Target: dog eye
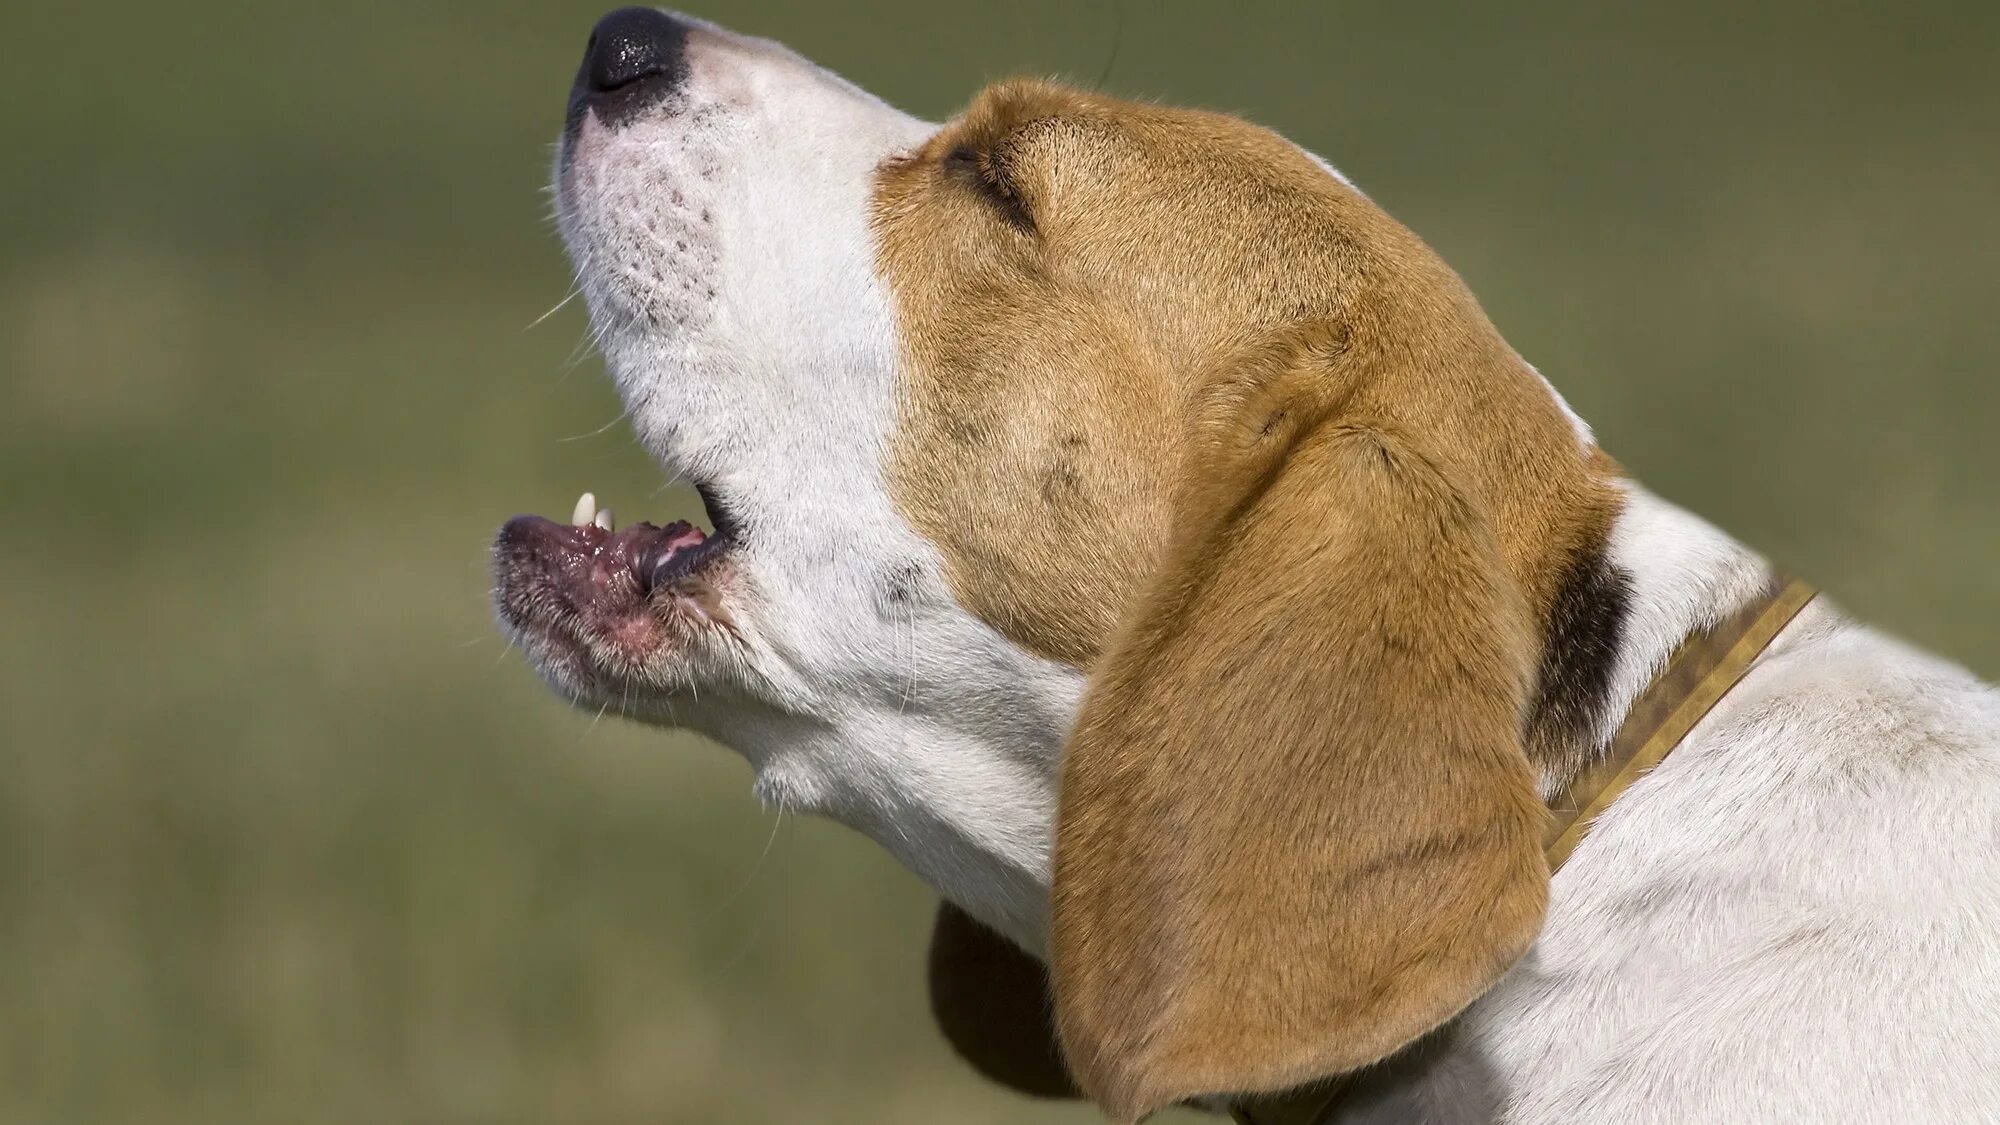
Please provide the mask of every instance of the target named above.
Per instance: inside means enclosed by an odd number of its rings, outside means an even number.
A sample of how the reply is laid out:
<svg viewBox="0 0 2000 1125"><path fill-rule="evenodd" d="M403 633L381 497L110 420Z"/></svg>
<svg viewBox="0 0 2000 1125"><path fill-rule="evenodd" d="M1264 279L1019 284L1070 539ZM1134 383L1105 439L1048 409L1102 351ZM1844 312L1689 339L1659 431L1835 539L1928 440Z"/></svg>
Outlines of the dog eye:
<svg viewBox="0 0 2000 1125"><path fill-rule="evenodd" d="M970 185L1010 223L1030 233L1034 230L1033 217L1005 174L1004 162L996 155L961 146L950 150L942 160L946 170Z"/></svg>

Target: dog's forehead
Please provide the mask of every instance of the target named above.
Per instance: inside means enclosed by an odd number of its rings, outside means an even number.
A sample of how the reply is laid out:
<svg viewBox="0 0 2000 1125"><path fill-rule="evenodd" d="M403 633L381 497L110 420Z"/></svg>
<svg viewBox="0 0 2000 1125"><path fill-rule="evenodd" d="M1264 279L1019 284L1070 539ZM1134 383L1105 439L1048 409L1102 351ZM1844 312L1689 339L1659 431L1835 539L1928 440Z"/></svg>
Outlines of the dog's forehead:
<svg viewBox="0 0 2000 1125"><path fill-rule="evenodd" d="M1187 453L1186 406L1221 359L1267 326L1335 312L1347 246L1394 226L1326 165L1276 134L1227 116L1126 101L1039 81L991 86L912 155L879 171L874 203L877 270L896 313L900 362L898 415L888 443L885 478L900 511L944 556L956 597L990 625L1035 653L1088 668L1114 628L1128 595L1153 567L1169 527L1169 492Z"/></svg>

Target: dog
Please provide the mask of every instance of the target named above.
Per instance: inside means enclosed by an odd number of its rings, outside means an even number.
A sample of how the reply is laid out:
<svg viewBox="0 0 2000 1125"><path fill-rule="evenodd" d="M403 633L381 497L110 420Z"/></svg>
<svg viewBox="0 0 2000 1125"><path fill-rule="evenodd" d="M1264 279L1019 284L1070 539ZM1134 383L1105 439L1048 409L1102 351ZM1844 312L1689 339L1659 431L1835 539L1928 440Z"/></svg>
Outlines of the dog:
<svg viewBox="0 0 2000 1125"><path fill-rule="evenodd" d="M567 522L518 516L495 544L498 616L545 680L582 708L704 733L749 758L763 802L832 818L873 837L943 897L929 963L935 1012L949 1040L985 1074L1033 1094L1085 1096L1120 1123L1181 1103L1257 1115L1303 1090L1325 1103L1298 1120L1442 1122L2000 1121L2000 696L1959 668L1849 620L1823 597L1796 607L1664 758L1600 810L1556 876L1544 851L1552 801L1601 761L1674 655L1774 589L1774 570L1754 552L1634 483L1431 250L1323 159L1244 121L1029 80L994 84L945 125L916 120L777 44L650 9L621 9L597 24L571 90L555 174L558 220L610 374L647 449L698 488L711 525L619 526L587 493Z"/></svg>

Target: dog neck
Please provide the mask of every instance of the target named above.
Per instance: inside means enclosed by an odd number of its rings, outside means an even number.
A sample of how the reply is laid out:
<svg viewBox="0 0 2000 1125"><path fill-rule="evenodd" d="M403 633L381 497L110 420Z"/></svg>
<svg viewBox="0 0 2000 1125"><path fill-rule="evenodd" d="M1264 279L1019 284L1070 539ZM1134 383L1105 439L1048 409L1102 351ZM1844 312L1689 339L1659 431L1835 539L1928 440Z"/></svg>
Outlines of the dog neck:
<svg viewBox="0 0 2000 1125"><path fill-rule="evenodd" d="M1686 638L1708 629L1766 593L1774 577L1766 560L1712 525L1626 480L1624 503L1611 528L1605 556L1614 581L1623 589L1622 609L1614 643L1605 651L1601 701L1593 716L1578 725L1567 743L1537 757L1541 789L1545 799L1561 791L1586 767L1601 758L1643 692Z"/></svg>

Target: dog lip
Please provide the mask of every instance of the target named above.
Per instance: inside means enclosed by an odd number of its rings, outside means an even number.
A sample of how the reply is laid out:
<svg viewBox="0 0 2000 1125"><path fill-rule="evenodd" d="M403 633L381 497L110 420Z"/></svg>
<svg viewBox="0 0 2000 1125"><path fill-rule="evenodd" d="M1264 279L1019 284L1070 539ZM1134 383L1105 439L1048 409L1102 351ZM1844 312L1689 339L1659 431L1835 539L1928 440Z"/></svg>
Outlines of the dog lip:
<svg viewBox="0 0 2000 1125"><path fill-rule="evenodd" d="M655 589L695 575L734 544L733 537L724 534L702 535L699 529L683 523L677 523L664 530L670 532L681 530L642 552L634 561L634 573L642 595L650 595ZM690 542L687 536L691 533L695 538Z"/></svg>
<svg viewBox="0 0 2000 1125"><path fill-rule="evenodd" d="M662 582L691 573L727 545L721 537L708 535L687 521L676 521L663 527L644 521L614 532L597 523L565 524L537 515L521 515L508 520L496 538L495 551L505 571L529 571L551 581L578 603L596 602L613 596L620 581L629 581L642 597Z"/></svg>
<svg viewBox="0 0 2000 1125"><path fill-rule="evenodd" d="M521 515L508 520L498 533L493 550L503 607L516 607L508 616L526 619L542 615L532 607L537 599L510 596L532 590L554 595L571 610L600 621L642 611L664 587L677 597L692 592L679 584L702 575L740 543L734 514L720 499L717 490L703 482L695 485L715 530L710 533L685 520L660 526L644 521L615 531L610 509L598 507L595 495L586 491L580 498L568 524L535 515Z"/></svg>
<svg viewBox="0 0 2000 1125"><path fill-rule="evenodd" d="M705 482L696 482L694 486L702 502L713 529L710 537L734 539L738 532L738 524L734 513L723 500L715 487Z"/></svg>

